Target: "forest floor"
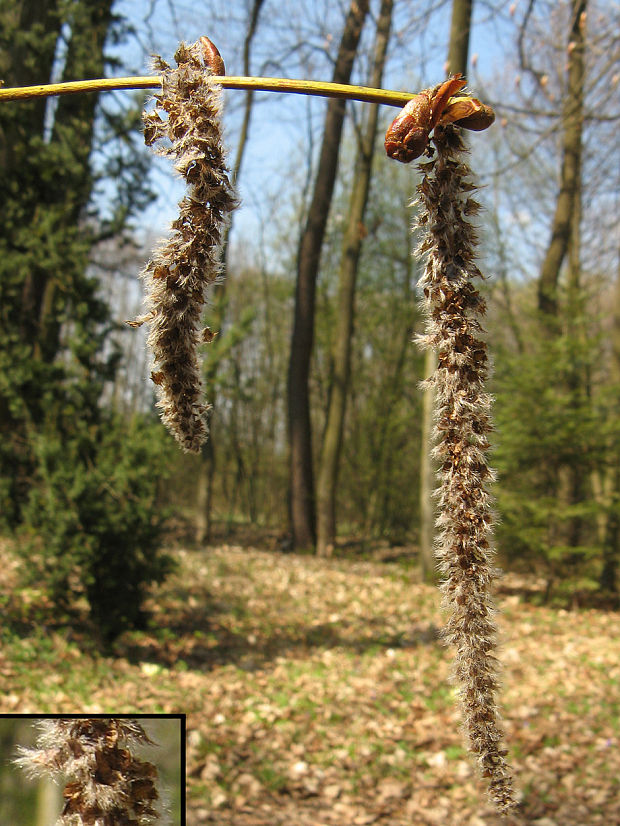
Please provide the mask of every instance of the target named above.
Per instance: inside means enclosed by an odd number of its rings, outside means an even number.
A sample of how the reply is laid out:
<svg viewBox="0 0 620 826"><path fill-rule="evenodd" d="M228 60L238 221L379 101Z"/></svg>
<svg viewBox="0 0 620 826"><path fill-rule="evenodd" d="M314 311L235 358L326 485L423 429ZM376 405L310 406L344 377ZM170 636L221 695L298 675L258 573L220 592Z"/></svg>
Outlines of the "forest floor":
<svg viewBox="0 0 620 826"><path fill-rule="evenodd" d="M11 622L5 622L0 660L0 713L187 713L188 825L227 824L238 826L363 826L466 826L533 824L540 826L607 826L620 823L620 633L618 612L587 609L568 611L535 606L527 597L524 580L505 576L498 592L504 673L502 698L508 747L521 803L520 816L501 821L486 802L484 788L464 750L450 674L451 654L437 637L442 621L437 590L420 583L416 568L405 557L391 561L329 560L223 544L206 550L175 550L181 567L152 598L153 631L123 635L112 654L101 655L80 633L53 626L33 592L20 594L21 620L11 599ZM4 557L0 569L0 591L6 593L16 569Z"/></svg>

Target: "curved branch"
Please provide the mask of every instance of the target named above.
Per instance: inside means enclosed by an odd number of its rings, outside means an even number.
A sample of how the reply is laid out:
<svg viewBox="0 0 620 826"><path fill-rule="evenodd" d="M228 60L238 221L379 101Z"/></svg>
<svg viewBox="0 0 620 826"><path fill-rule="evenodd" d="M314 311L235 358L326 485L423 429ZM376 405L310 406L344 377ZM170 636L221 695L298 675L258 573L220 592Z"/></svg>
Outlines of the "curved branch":
<svg viewBox="0 0 620 826"><path fill-rule="evenodd" d="M225 88L290 93L345 99L351 99L400 107L404 106L416 93L413 93L318 81L281 78L214 76L210 80ZM13 88L0 89L0 102L11 100L22 100L30 98L115 90L158 88L161 84L160 78L151 76L135 76L120 78L107 78Z"/></svg>

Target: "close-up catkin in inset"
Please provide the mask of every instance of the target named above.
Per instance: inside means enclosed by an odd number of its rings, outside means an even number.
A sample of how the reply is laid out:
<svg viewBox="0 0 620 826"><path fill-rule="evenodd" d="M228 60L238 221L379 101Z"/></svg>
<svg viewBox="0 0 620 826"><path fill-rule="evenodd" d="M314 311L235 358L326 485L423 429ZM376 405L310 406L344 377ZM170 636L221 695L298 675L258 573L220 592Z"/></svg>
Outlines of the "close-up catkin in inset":
<svg viewBox="0 0 620 826"><path fill-rule="evenodd" d="M58 826L153 826L160 821L158 807L157 770L154 764L140 759L133 754L132 749L137 744L153 744L138 721L119 718L90 718L78 719L60 718L40 721L40 732L35 748L20 748L17 763L32 776L62 777L65 781L63 810L57 822Z"/></svg>
<svg viewBox="0 0 620 826"><path fill-rule="evenodd" d="M487 780L492 801L502 813L514 807L511 772L507 763L497 699L499 689L495 613L491 588L497 572L493 565L492 529L493 523L492 501L488 488L495 475L488 462L491 398L484 388L488 372L487 345L481 337L480 319L485 313L485 302L472 281L482 275L475 262L477 238L471 219L480 208L471 196L476 187L465 159L466 150L457 128L449 127L435 129L436 158L420 165L423 177L418 189L421 212L418 223L423 232L418 254L425 259L425 270L420 282L425 297L426 333L417 340L424 347L438 350L438 367L426 384L435 389L435 456L439 462L439 477L436 555L443 578L441 587L448 618L444 638L456 648L455 673L469 748L477 756L482 776Z"/></svg>
<svg viewBox="0 0 620 826"><path fill-rule="evenodd" d="M182 43L174 56L179 68L173 69L159 57L154 58L154 67L162 76L162 91L155 95L156 109L143 115L145 143L150 147L157 142L156 153L174 160L174 166L189 186L186 194L179 204L179 217L172 223L172 235L158 247L142 273L147 289L147 313L129 324L136 327L147 321L150 327L147 343L153 354L152 379L156 386L161 418L186 452L198 452L207 437L206 415L209 405L204 401L198 346L213 339L211 331L200 327L202 312L207 299L207 288L217 280L220 273L219 246L223 227L236 202L225 164L221 124L221 89L210 77L213 58L205 50L205 44L200 40L189 47Z"/></svg>

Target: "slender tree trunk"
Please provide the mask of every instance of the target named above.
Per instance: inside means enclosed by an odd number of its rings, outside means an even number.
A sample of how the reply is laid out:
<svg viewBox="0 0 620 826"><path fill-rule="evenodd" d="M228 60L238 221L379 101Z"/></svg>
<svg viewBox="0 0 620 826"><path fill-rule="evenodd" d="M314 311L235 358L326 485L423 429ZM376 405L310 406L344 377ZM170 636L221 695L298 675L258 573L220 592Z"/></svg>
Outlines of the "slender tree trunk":
<svg viewBox="0 0 620 826"><path fill-rule="evenodd" d="M391 432L394 426L392 414L398 400L404 393L404 372L408 353L411 347L411 340L414 324L402 329L402 337L396 342L393 353L388 359L388 363L393 366L391 374L386 374L381 384L382 411L378 417L376 439L377 448L375 455L373 480L371 484L372 492L368 502L366 518L364 524L364 532L368 535L373 529L382 534L386 527L392 486L391 477L395 461L395 447ZM413 259L411 255L403 281L402 302L404 306L412 306L413 302L411 269L413 264ZM409 223L409 214L406 221Z"/></svg>
<svg viewBox="0 0 620 826"><path fill-rule="evenodd" d="M612 444L610 462L611 469L605 497L608 509L603 546L603 566L599 581L601 589L617 593L618 589L618 568L620 560L620 459L617 438L612 438ZM610 379L613 386L620 387L620 249L619 252L619 263L614 296L613 323L611 335L612 348L610 374ZM616 408L613 412L618 417L620 404L616 404Z"/></svg>
<svg viewBox="0 0 620 826"><path fill-rule="evenodd" d="M434 404L434 390L429 388L424 394L422 412L421 450L420 463L420 525L419 538L421 573L424 580L429 582L435 580L437 576L434 548L434 527L435 515L432 496L435 485L435 470L430 451ZM459 73L467 75L468 58L473 0L453 0L449 45L447 62L449 74ZM425 354L424 375L427 380L437 369L437 355L434 350L426 349Z"/></svg>
<svg viewBox="0 0 620 826"><path fill-rule="evenodd" d="M309 393L309 372L313 340L316 284L323 240L335 182L345 109L345 100L331 99L328 104L318 169L314 186L314 191L299 249L294 318L287 386L290 492L290 513L293 547L312 547L315 542L315 511ZM346 20L332 79L338 83L349 83L364 20L368 12L368 0L352 0Z"/></svg>
<svg viewBox="0 0 620 826"><path fill-rule="evenodd" d="M609 503L609 514L607 519L603 550L603 567L599 579L599 585L602 590L618 594L618 568L620 557L620 520L618 512L620 508L620 473L616 467L614 471L613 488Z"/></svg>
<svg viewBox="0 0 620 826"><path fill-rule="evenodd" d="M100 0L96 3L75 4L76 16L68 20L71 30L62 79L63 81L103 77L105 67L104 46L112 18L112 7L115 0ZM97 94L65 95L59 98L54 119L53 136L56 140L65 141L68 128L74 130L71 135L71 147L80 170L85 170L67 203L72 210L71 219L79 218L91 195L93 181L89 165L94 128L95 111L98 103L98 93Z"/></svg>
<svg viewBox="0 0 620 826"><path fill-rule="evenodd" d="M566 55L567 67L567 86L563 103L562 132L562 160L559 192L557 198L550 239L542 266L538 284L538 305L542 318L543 330L549 337L559 332L559 314L558 287L563 265L567 261L567 317L570 327L569 332L572 337L580 335L578 324L574 319L582 313L580 294L580 246L583 104L585 77L585 24L587 0L571 0L571 22ZM569 506L583 501L587 471L582 462L576 459L570 465L564 464L559 470L559 498ZM580 544L583 521L576 516L566 524L559 522L550 528L560 543L574 547ZM580 398L584 391L584 378L577 365L572 365L567 388L577 408L581 403Z"/></svg>
<svg viewBox="0 0 620 826"><path fill-rule="evenodd" d="M432 445L431 436L433 424L434 396L434 388L427 388L423 394L422 409L419 509L420 517L419 542L421 574L423 581L430 582L435 580L437 575L436 570L434 548L434 534L435 512L432 493L435 487L435 470L431 450ZM429 378L437 368L437 356L435 352L428 350L425 354L424 366L425 378Z"/></svg>
<svg viewBox="0 0 620 826"><path fill-rule="evenodd" d="M38 780L36 799L35 826L54 826L58 820L58 813L62 812L63 802L62 789L51 777L45 777Z"/></svg>
<svg viewBox="0 0 620 826"><path fill-rule="evenodd" d="M579 353L587 344L584 326L584 298L581 288L581 225L582 211L581 174L579 174L579 184L572 200L571 227L568 248L568 328L570 337L573 341L573 358L570 364L568 380L572 409L568 415L578 415L585 397L590 395L589 378L583 366ZM589 475L588 458L580 453L566 469L568 480L568 501L570 505L577 505L585 499ZM581 543L585 520L577 514L569 520L566 532L566 542L569 547L578 547Z"/></svg>
<svg viewBox="0 0 620 826"><path fill-rule="evenodd" d="M24 0L6 5L0 12L0 25L6 36L0 49L0 74L7 86L19 86L50 82L61 24L57 0ZM34 134L43 137L47 99L43 97L19 103L19 112L4 110L0 127L0 163L6 170L17 168L23 165L22 153ZM25 278L21 288L20 337L29 344L36 339L44 285L38 283L37 273L30 271ZM36 222L37 205L33 204L22 219L29 225Z"/></svg>
<svg viewBox="0 0 620 826"><path fill-rule="evenodd" d="M331 557L336 535L336 491L350 372L351 353L355 308L355 293L359 261L363 240L363 222L369 194L378 118L378 106L371 106L369 110L365 131L360 142L341 257L339 278L338 309L332 354L332 373L317 489L317 555ZM381 88L390 30L393 0L383 0L377 24L374 64L369 83L371 87Z"/></svg>
<svg viewBox="0 0 620 826"><path fill-rule="evenodd" d="M492 188L494 195L494 210L489 216L493 223L493 230L494 242L497 248L499 260L495 267L500 288L504 301L504 305L508 326L512 333L517 353L523 354L524 348L523 335L518 320L512 295L512 289L509 278L509 263L500 220L499 191L499 179L502 172L498 169L494 174L494 182Z"/></svg>
<svg viewBox="0 0 620 826"><path fill-rule="evenodd" d="M452 74L459 72L466 76L467 72L473 0L453 0L448 55L448 72Z"/></svg>
<svg viewBox="0 0 620 826"><path fill-rule="evenodd" d="M9 40L0 56L0 74L6 86L23 86L50 82L60 25L57 0L14 0L0 9L0 23ZM42 97L18 103L20 107L31 113L30 117L21 119L17 124L25 141L31 134L24 132L23 126L26 122L42 137L47 99ZM20 148L13 143L19 137L10 130L16 124L3 115L0 131L0 160L5 164L11 163L14 149ZM26 47L29 51L27 60L24 54Z"/></svg>
<svg viewBox="0 0 620 826"><path fill-rule="evenodd" d="M197 503L195 525L195 536L197 543L201 544L211 539L213 497L213 480L215 476L216 462L215 444L212 435L214 425L213 414L217 402L215 380L216 364L206 378L207 394L212 406L208 414L208 424L210 435L202 449L197 491ZM248 90L245 97L244 115L231 177L233 185L237 183L246 149L253 104L253 92ZM257 28L260 12L265 0L254 0L244 43L243 58L243 74L247 76L251 75L250 66L251 45ZM225 281L215 287L214 292L215 327L220 331L227 311L226 290ZM223 232L220 260L225 268L228 260L229 240L234 216L233 212Z"/></svg>
<svg viewBox="0 0 620 826"><path fill-rule="evenodd" d="M558 307L557 290L561 268L569 246L575 199L581 187L581 167L583 112L583 95L585 75L585 25L587 0L572 0L571 27L567 51L568 73L568 82L564 103L563 117L562 160L560 190L557 198L550 239L542 266L538 287L538 305L549 326L557 315Z"/></svg>
<svg viewBox="0 0 620 826"><path fill-rule="evenodd" d="M232 182L235 186L239 177L247 143L252 112L254 96L253 90L247 90L245 97L244 112L231 178ZM243 75L247 76L251 74L250 58L252 42L256 31L261 10L265 0L254 0L244 42L243 55ZM228 258L229 238L233 220L233 215L224 231L222 238L222 253L221 258L222 262L225 266ZM225 290L225 283L220 287Z"/></svg>
<svg viewBox="0 0 620 826"><path fill-rule="evenodd" d="M75 172L70 181L63 181L58 191L59 207L62 211L62 220L71 231L76 231L91 196L93 184L89 161L92 145L98 94L61 96L58 101L53 124L52 139L62 145L70 141L70 148L75 161ZM111 20L112 0L91 4L75 4L75 18L68 20L71 31L62 80L86 79L101 77L104 71L104 46ZM38 330L35 342L35 354L49 363L54 359L58 350L61 324L56 306L57 296L62 280L62 272L55 277L34 272L25 285L25 291L33 291L38 312ZM88 253L88 241L85 239L84 254Z"/></svg>

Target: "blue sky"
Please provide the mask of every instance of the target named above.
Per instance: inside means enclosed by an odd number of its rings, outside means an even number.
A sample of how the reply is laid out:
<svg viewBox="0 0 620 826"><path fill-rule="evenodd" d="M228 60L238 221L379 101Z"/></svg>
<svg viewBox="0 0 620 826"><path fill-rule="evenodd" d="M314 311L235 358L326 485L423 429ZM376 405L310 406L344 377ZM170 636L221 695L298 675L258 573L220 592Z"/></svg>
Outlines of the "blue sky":
<svg viewBox="0 0 620 826"><path fill-rule="evenodd" d="M289 185L300 186L303 179L303 157L310 140L309 128L317 140L323 120L325 104L324 100L262 93L256 97L250 138L240 182L241 208L235 213L235 233L256 235L264 223L270 220L267 214L274 204L291 197ZM218 20L207 19L207 9L188 2L165 3L161 1L153 4L148 0L119 0L115 7L116 12L127 17L135 27L142 47L149 51L156 51L169 62L180 39L190 42L207 33L219 46L227 63L227 74L240 74L240 66L235 64L245 24L240 3L231 1L229 16L225 11ZM444 77L444 65L450 18L450 3L446 4L435 13L433 26L416 35L409 48L397 15L394 27L401 45L400 53L413 54L411 62L404 66L390 64L384 84L386 88L415 89L416 84L432 85ZM160 197L144 214L142 227L163 233L176 212L176 204L183 192L183 185L175 176L168 162L157 160L156 182ZM481 6L476 16L470 53L476 64L476 73L483 77L492 75L494 64L503 58L496 23L483 17L488 13ZM226 141L231 151L231 162L243 93L228 90L225 94ZM145 57L133 42L120 51L124 59L139 74L146 73ZM262 42L270 35L268 24L258 31L254 53L260 62ZM398 111L390 107L383 107L382 119L384 128ZM330 79L329 65L317 66L315 78ZM335 26L343 19L337 5L333 2ZM269 0L263 12L263 20L269 20ZM374 27L367 22L366 35L372 37ZM401 19L403 5L397 3ZM226 42L231 42L232 48L227 51Z"/></svg>

